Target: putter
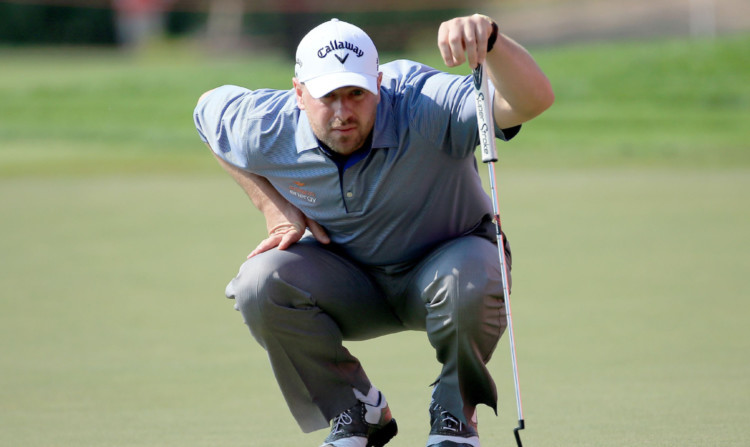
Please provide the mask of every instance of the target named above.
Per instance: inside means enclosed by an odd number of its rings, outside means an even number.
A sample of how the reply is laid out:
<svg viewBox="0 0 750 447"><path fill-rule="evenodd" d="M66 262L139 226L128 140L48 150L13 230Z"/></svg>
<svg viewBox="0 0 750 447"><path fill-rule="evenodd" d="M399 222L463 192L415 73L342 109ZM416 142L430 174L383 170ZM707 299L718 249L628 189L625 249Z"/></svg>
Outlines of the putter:
<svg viewBox="0 0 750 447"><path fill-rule="evenodd" d="M499 210L499 201L497 190L495 168L494 164L497 160L497 152L495 142L494 122L492 118L492 101L489 94L488 82L483 67L480 63L473 71L473 79L476 99L477 117L482 157L482 161L488 165L489 171L489 178L497 240L501 272L503 293L506 306L511 359L518 416L518 427L514 429L514 434L518 447L522 447L522 444L519 431L525 429L525 424L522 407L512 317L507 265L504 247L505 243Z"/></svg>

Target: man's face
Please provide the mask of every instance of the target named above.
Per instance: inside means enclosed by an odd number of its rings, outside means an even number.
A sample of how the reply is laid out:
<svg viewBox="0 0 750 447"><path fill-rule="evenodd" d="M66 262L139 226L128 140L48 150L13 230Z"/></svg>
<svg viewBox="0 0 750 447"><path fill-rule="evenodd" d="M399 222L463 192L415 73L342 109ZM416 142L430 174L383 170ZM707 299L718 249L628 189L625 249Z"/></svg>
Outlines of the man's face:
<svg viewBox="0 0 750 447"><path fill-rule="evenodd" d="M313 131L317 138L335 152L345 155L351 154L362 146L373 128L375 120L377 107L380 97L361 87L343 87L332 91L320 98L313 98L303 84L294 79L294 84L299 108L306 112ZM378 89L382 78L382 73L378 79Z"/></svg>

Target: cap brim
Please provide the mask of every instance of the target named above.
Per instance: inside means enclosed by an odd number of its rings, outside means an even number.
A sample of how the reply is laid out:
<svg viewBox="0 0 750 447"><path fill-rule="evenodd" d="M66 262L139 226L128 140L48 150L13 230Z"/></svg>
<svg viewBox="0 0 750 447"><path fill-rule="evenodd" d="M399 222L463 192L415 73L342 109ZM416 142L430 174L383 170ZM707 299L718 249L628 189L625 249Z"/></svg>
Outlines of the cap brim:
<svg viewBox="0 0 750 447"><path fill-rule="evenodd" d="M341 72L339 73L333 73L321 76L305 81L304 83L311 96L315 98L319 98L338 88L347 87L360 87L365 89L376 95L378 94L377 81L377 77L350 72Z"/></svg>

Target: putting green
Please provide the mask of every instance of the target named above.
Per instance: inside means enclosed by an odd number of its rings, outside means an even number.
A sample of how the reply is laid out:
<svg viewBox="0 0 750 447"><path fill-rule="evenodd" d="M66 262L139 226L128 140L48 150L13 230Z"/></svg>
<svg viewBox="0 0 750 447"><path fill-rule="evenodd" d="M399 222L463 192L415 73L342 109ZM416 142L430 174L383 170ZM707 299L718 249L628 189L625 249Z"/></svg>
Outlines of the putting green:
<svg viewBox="0 0 750 447"><path fill-rule="evenodd" d="M300 435L283 404L261 348L256 346L221 291L262 232L258 217L231 179L218 174L71 178L20 178L0 180L0 206L4 210L0 286L0 347L0 405L3 415L0 445L54 446L314 445L322 434ZM747 313L747 232L750 174L747 170L602 169L500 172L503 213L514 250L514 312L527 426L522 436L531 445L742 445L749 434L744 423L750 409ZM402 432L390 445L409 446L423 444L427 423L428 386L438 369L423 333L406 333L351 345L375 383L386 392ZM516 413L505 338L490 365L500 387L501 415L497 419L484 409L479 416L485 445L511 445Z"/></svg>

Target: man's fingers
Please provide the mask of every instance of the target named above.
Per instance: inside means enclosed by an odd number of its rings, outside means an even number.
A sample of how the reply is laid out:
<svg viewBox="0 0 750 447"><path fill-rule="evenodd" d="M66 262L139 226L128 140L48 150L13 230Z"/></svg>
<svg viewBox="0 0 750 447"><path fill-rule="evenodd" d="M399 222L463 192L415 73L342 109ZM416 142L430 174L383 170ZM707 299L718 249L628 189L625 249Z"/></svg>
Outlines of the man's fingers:
<svg viewBox="0 0 750 447"><path fill-rule="evenodd" d="M281 236L277 235L272 235L262 241L247 257L248 259L259 254L269 250L276 247L280 244L281 240Z"/></svg>
<svg viewBox="0 0 750 447"><path fill-rule="evenodd" d="M330 238L324 228L319 224L315 221L311 219L307 219L307 225L313 235L317 241L323 244L327 244L330 243Z"/></svg>
<svg viewBox="0 0 750 447"><path fill-rule="evenodd" d="M479 64L484 62L487 52L487 43L491 30L491 19L476 13L474 16L458 18L442 23L438 32L438 46L444 61L448 67L454 67L462 64L467 61L471 68L475 68Z"/></svg>
<svg viewBox="0 0 750 447"><path fill-rule="evenodd" d="M479 64L484 63L487 55L487 46L492 27L490 19L483 16L479 16L480 20L475 22L474 30L475 36L475 62L472 64L470 60L471 69L475 68Z"/></svg>
<svg viewBox="0 0 750 447"><path fill-rule="evenodd" d="M445 64L450 67L458 66L464 63L465 59L465 53L464 38L461 19L453 19L442 23L438 32L438 45Z"/></svg>
<svg viewBox="0 0 750 447"><path fill-rule="evenodd" d="M466 59L465 54L465 49L466 51L463 29L459 26L454 26L450 28L448 35L448 43L452 60L451 64L447 64L450 66L458 66L464 63Z"/></svg>
<svg viewBox="0 0 750 447"><path fill-rule="evenodd" d="M304 233L304 228L302 224L296 223L294 224L286 222L275 226L269 231L269 237L265 239L248 255L248 259L256 255L269 250L273 248L277 248L283 250L294 244L301 239Z"/></svg>
<svg viewBox="0 0 750 447"><path fill-rule="evenodd" d="M304 233L304 223L298 223L284 222L279 224L278 224L268 230L269 236L278 235L282 235L286 234L290 232Z"/></svg>
<svg viewBox="0 0 750 447"><path fill-rule="evenodd" d="M301 239L304 234L305 228L303 223L287 223L278 225L272 229L271 236L268 238L273 237L277 238L277 249L284 250Z"/></svg>
<svg viewBox="0 0 750 447"><path fill-rule="evenodd" d="M289 231L282 236L277 248L280 250L284 250L286 249L301 239L301 238L304 233L295 231Z"/></svg>
<svg viewBox="0 0 750 447"><path fill-rule="evenodd" d="M453 66L455 62L452 53L448 35L450 31L450 22L443 22L439 28L438 35L438 47L440 51L445 64L448 66Z"/></svg>
<svg viewBox="0 0 750 447"><path fill-rule="evenodd" d="M480 38L477 32L478 28L475 23L471 21L467 21L462 30L463 34L463 43L468 61L469 65L472 69L476 67L480 61L479 51L479 47L478 43Z"/></svg>

